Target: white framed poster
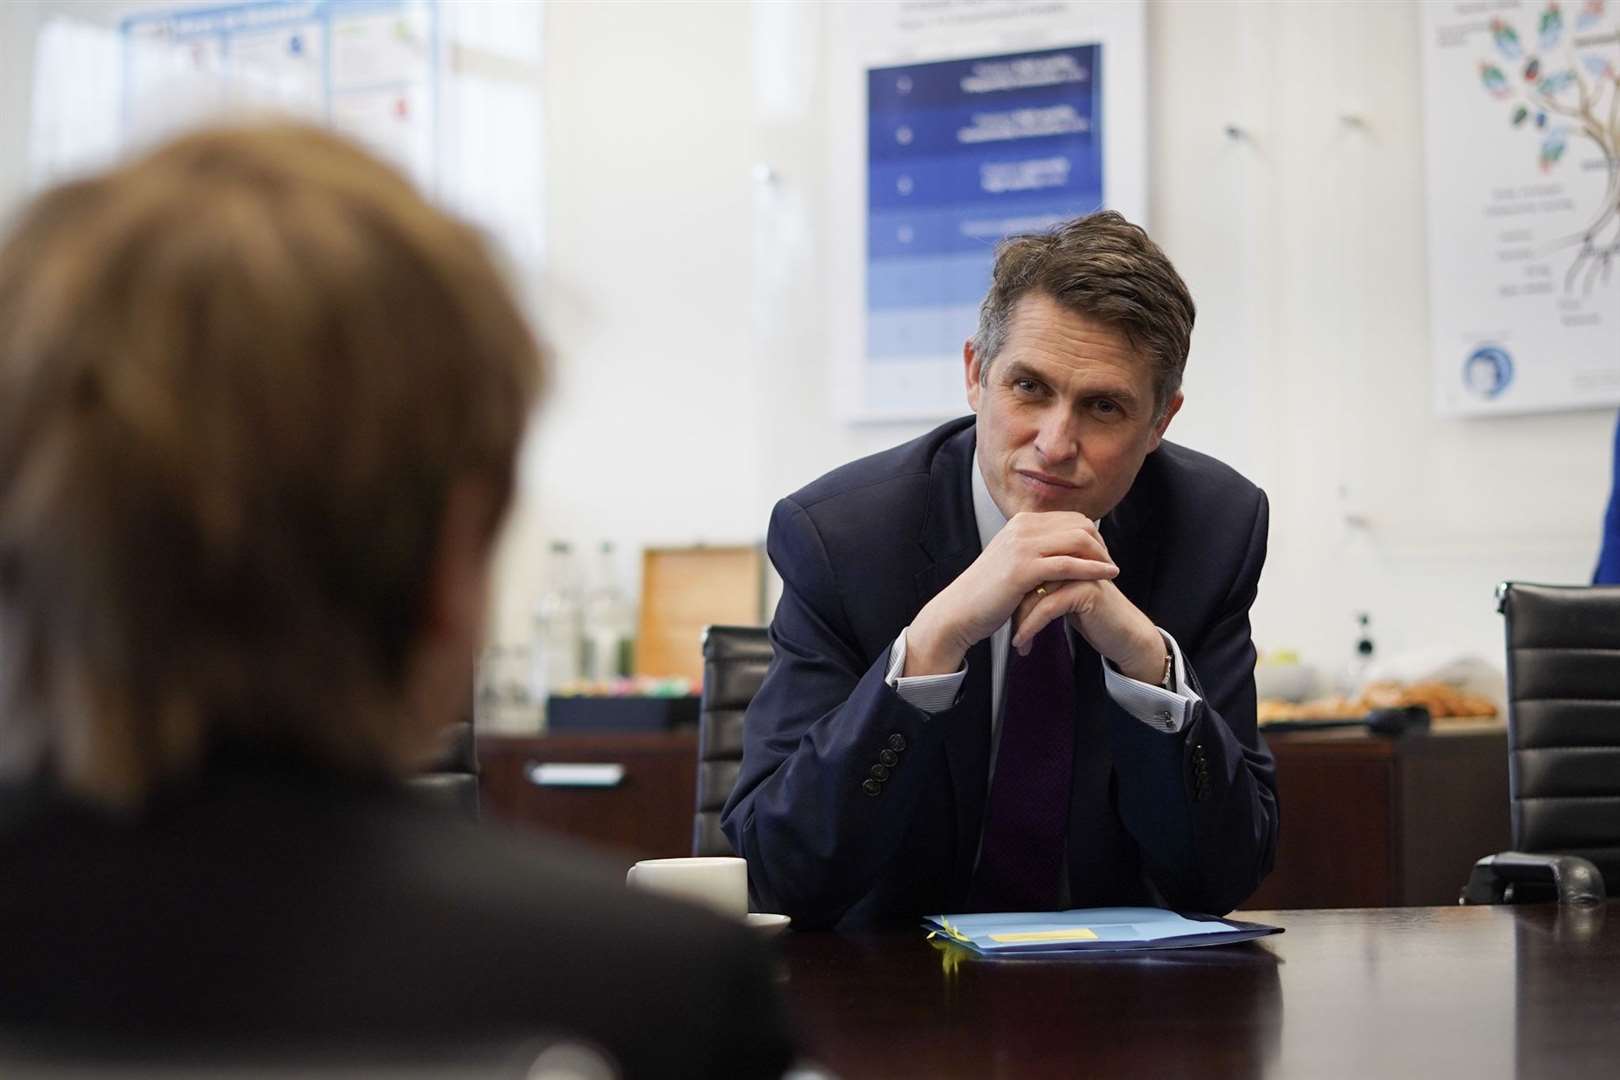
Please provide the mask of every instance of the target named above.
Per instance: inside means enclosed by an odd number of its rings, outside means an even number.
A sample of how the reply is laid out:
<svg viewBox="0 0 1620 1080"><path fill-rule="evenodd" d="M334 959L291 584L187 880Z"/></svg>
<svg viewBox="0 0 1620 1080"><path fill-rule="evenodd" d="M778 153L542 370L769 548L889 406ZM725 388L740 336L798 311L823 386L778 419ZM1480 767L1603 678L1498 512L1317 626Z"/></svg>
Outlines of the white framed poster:
<svg viewBox="0 0 1620 1080"><path fill-rule="evenodd" d="M1146 86L1143 7L1138 3L1045 3L901 2L833 6L829 53L832 120L831 292L840 414L851 421L907 421L949 417L963 411L962 343L974 330L998 241L1106 207L1146 224Z"/></svg>
<svg viewBox="0 0 1620 1080"><path fill-rule="evenodd" d="M1620 164L1620 5L1599 0L1447 1L1422 6L1431 357L1436 408L1444 416L1472 416L1610 406L1620 401Z"/></svg>
<svg viewBox="0 0 1620 1080"><path fill-rule="evenodd" d="M325 123L363 142L410 173L421 186L433 191L437 113L437 7L433 0L252 0L244 3L135 12L122 20L124 66L123 121L126 137L150 140L217 112L221 105L271 108Z"/></svg>

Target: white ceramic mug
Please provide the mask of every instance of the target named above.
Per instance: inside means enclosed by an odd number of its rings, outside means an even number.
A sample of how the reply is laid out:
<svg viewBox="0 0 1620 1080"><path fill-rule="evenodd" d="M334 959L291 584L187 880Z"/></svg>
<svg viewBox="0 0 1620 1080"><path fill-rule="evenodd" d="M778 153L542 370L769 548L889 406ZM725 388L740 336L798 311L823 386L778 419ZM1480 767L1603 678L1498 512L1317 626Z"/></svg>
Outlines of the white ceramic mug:
<svg viewBox="0 0 1620 1080"><path fill-rule="evenodd" d="M685 857L645 860L635 863L627 874L627 884L632 887L655 892L705 906L740 920L746 918L748 901L746 861L738 857Z"/></svg>

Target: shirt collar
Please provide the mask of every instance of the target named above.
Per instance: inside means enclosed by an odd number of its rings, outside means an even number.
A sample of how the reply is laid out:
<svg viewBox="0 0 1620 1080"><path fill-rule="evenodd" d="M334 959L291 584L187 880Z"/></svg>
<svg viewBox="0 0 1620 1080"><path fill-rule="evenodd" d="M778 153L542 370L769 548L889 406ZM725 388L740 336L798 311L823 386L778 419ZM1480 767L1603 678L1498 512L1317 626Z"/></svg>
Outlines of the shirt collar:
<svg viewBox="0 0 1620 1080"><path fill-rule="evenodd" d="M993 500L981 471L979 456L975 448L972 462L971 485L975 521L982 551L1007 523L1007 519Z"/></svg>

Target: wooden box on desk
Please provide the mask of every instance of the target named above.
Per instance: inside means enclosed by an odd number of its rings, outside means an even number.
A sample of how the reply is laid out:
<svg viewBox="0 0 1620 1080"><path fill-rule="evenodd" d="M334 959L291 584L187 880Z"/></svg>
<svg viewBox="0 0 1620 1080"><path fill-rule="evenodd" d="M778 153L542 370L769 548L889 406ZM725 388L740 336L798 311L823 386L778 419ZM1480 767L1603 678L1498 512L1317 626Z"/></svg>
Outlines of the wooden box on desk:
<svg viewBox="0 0 1620 1080"><path fill-rule="evenodd" d="M644 551L640 611L634 661L635 675L656 678L683 676L696 686L701 683L703 671L702 638L704 629L711 625L759 625L764 621L765 559L759 545L701 546L650 548Z"/></svg>
<svg viewBox="0 0 1620 1080"><path fill-rule="evenodd" d="M690 855L696 794L697 729L685 727L669 731L651 732L557 733L538 736L488 736L479 738L480 785L485 817L527 827L561 833L604 849L626 866L639 859ZM545 766L559 764L617 766L621 772L617 782L604 786L550 781Z"/></svg>

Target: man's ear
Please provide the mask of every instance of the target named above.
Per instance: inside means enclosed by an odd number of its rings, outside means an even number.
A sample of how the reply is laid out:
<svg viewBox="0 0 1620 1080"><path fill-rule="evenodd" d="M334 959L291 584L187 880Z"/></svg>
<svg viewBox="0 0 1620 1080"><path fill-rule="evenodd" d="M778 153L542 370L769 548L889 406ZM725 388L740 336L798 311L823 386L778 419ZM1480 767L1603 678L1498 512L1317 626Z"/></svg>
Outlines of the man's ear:
<svg viewBox="0 0 1620 1080"><path fill-rule="evenodd" d="M963 353L965 388L968 403L972 411L977 412L982 389L979 360L976 354L972 339L964 341Z"/></svg>
<svg viewBox="0 0 1620 1080"><path fill-rule="evenodd" d="M1178 390L1168 403L1163 415L1155 424L1150 451L1157 449L1171 421L1178 412L1184 401L1184 394Z"/></svg>

